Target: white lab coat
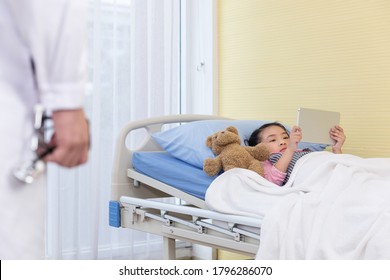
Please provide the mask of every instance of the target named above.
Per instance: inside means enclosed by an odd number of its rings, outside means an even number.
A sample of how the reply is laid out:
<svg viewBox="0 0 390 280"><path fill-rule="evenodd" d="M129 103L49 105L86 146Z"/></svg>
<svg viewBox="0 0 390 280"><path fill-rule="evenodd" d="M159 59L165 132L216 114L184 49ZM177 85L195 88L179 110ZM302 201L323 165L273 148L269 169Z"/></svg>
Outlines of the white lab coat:
<svg viewBox="0 0 390 280"><path fill-rule="evenodd" d="M45 213L46 203L44 177L31 185L21 184L12 175L12 170L22 161L32 157L30 146L32 131L33 107L37 102L41 103L49 110L79 108L83 106L85 89L85 58L86 0L0 0L0 149L0 259L40 259L45 258ZM32 66L32 60L34 65L35 71Z"/></svg>

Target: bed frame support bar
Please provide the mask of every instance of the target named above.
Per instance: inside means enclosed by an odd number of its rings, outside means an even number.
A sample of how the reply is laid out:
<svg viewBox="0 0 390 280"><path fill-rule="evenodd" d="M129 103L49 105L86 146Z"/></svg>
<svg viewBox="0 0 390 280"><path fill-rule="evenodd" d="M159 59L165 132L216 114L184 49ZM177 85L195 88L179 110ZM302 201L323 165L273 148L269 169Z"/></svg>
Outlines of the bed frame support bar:
<svg viewBox="0 0 390 280"><path fill-rule="evenodd" d="M170 226L174 226L174 222L173 224L172 221L175 222L179 223L183 225L193 229L197 231L198 233L202 233L204 232L204 228L202 226L198 225L195 223L184 220L167 214L164 215L164 217L170 222L166 224Z"/></svg>
<svg viewBox="0 0 390 280"><path fill-rule="evenodd" d="M197 223L201 225L206 228L211 229L216 231L230 236L234 238L235 241L241 241L241 237L240 234L235 233L225 229L216 225L211 224L203 221L198 221Z"/></svg>

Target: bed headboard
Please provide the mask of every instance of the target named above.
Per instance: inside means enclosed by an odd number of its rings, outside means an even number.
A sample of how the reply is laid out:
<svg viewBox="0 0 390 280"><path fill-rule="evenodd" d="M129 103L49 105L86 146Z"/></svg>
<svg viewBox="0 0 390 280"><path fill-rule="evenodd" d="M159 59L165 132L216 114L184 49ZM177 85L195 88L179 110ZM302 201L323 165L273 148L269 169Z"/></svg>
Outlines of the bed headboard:
<svg viewBox="0 0 390 280"><path fill-rule="evenodd" d="M132 155L135 150L129 149L126 144L126 140L129 134L134 131L140 129L145 129L147 133L142 145L135 151L156 151L161 150L161 147L153 140L151 136L153 133L161 131L164 124L184 123L203 120L224 119L228 118L210 115L171 115L169 116L165 116L130 122L121 129L116 142L112 172L111 200L118 200L122 196L142 198L165 197L164 193L150 187L134 186L134 182L127 175L127 170L132 167L131 163Z"/></svg>

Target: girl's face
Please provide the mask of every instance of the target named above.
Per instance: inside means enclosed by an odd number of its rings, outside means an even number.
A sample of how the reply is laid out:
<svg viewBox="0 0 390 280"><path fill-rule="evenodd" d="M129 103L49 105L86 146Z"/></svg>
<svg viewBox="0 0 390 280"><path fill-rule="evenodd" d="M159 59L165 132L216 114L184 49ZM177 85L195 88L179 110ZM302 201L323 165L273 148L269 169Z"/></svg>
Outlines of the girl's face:
<svg viewBox="0 0 390 280"><path fill-rule="evenodd" d="M261 139L261 143L265 143L269 149L270 153L279 153L279 152L283 153L286 149L290 141L288 133L282 128L278 126L270 126L266 128L258 135L259 140L260 139Z"/></svg>

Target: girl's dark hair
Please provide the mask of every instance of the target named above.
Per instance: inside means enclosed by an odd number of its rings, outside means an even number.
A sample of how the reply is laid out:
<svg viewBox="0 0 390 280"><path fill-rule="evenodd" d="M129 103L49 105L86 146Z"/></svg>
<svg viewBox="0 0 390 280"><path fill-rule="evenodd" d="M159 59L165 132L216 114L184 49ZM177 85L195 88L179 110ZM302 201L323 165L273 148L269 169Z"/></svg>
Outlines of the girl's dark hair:
<svg viewBox="0 0 390 280"><path fill-rule="evenodd" d="M267 123L258 128L259 129L254 130L249 138L250 139L245 139L244 142L247 146L255 146L262 141L261 140L260 138L259 138L262 131L266 128L272 126L277 126L281 128L289 135L289 133L288 131L281 123L277 122L273 122L271 123Z"/></svg>

